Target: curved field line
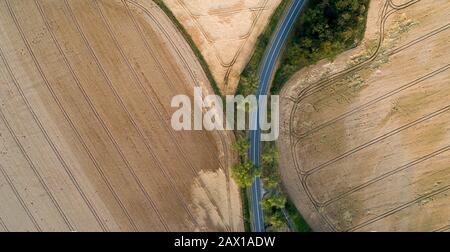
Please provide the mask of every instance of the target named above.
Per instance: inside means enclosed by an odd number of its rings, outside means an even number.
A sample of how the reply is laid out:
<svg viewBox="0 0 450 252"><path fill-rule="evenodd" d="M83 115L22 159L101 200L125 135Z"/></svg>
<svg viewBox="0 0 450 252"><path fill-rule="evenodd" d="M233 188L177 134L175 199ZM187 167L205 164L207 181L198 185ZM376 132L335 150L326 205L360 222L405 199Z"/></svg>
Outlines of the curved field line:
<svg viewBox="0 0 450 252"><path fill-rule="evenodd" d="M237 60L243 49L247 43L250 36L268 3L268 0L265 0L263 7L257 8L258 13L252 23L251 27L249 31L246 35L240 37L241 40L244 40L236 53L230 63L226 63L216 54L216 58L219 62L222 67L227 68L224 78L225 85L229 84L228 83L229 76L231 73L231 69L234 65ZM178 4L185 10L194 22L195 26L199 29L204 38L207 40L208 44L213 45L214 49L218 51L214 44L215 40L211 39L207 34L207 33L197 19L198 15L193 14L190 9L186 6L184 2L180 0L177 0Z"/></svg>
<svg viewBox="0 0 450 252"><path fill-rule="evenodd" d="M326 79L318 82L323 82L322 85L315 86L315 84L313 84L304 89L305 91L309 88L317 88L308 93L307 91L299 96L297 99L290 97L290 100L294 101L298 106L301 101L307 98L329 86L333 84L333 82L338 80L344 76L362 69L369 63L376 59L378 55L378 52L370 62L365 61L359 64L365 64L363 65L354 65L360 67L353 70L334 77L333 79ZM407 43L392 50L386 56L392 56L417 44L439 33L444 31L450 27L450 23L448 23L440 27ZM394 14L397 11L391 11L388 15Z"/></svg>
<svg viewBox="0 0 450 252"><path fill-rule="evenodd" d="M161 24L145 7L138 3L133 0L125 0L133 4L144 11L153 21L157 25L159 29L166 37L170 43L172 47L179 56L183 63L183 66L188 73L193 82L195 87L200 87L199 82L196 75L189 66L183 54L170 38L170 35L165 30L162 26ZM224 152L226 152L227 148L225 148L226 146L226 140L224 140L223 135L224 134L218 134L218 135L221 139L222 143L224 147ZM224 155L228 157L228 154ZM225 171L229 171L226 168Z"/></svg>
<svg viewBox="0 0 450 252"><path fill-rule="evenodd" d="M62 165L65 171L68 176L85 203L103 231L107 231L105 224L101 219L92 204L89 200L82 188L65 161L64 160L60 152L56 147L54 143L33 110L32 114L34 118L45 138L55 154ZM25 35L23 30L18 21L16 16L11 7L9 3L9 0L5 0L8 7L8 11L13 19L15 24L26 47L32 58L34 63L46 86L50 87L49 82L42 69ZM52 91L51 94L53 96L55 95ZM29 111L32 111L31 106ZM60 106L60 104L57 105Z"/></svg>
<svg viewBox="0 0 450 252"><path fill-rule="evenodd" d="M406 89L415 85L427 79L436 75L436 70L409 83L399 87L384 94L370 101L342 114L311 129L305 132L300 134L296 132L294 133L298 141L338 121L348 117L359 111L383 100ZM445 30L450 27L450 24L448 24L424 36L420 41L416 41L413 43L409 43L396 49L388 55L393 55L427 38L437 34ZM447 65L443 68L447 67L447 70L449 65Z"/></svg>
<svg viewBox="0 0 450 252"><path fill-rule="evenodd" d="M311 170L304 174L302 178L302 183L306 183L304 184L307 185L307 182L311 175L318 171L347 157L359 151L382 141L388 138L397 134L402 131L412 127L449 111L450 111L450 105L447 106L418 119L397 129L386 134L380 137L374 139L352 150L347 152L339 157L331 160ZM310 199L313 204L316 203L312 194L309 187L306 186L305 191L311 196Z"/></svg>
<svg viewBox="0 0 450 252"><path fill-rule="evenodd" d="M63 106L59 106L69 124L91 160L94 166L99 174L121 209L123 211L134 231L138 231L136 224L135 224L120 198L117 194L114 189L97 160L89 149L85 141L78 130L76 129L75 125L68 115L66 111ZM38 0L35 0L35 3L45 24L46 28L51 36L51 38L58 50L64 61L64 62L76 84L91 109L93 109L92 103L88 97L86 93L68 60L60 44L57 40L55 35L49 24L47 16L41 6ZM56 96L54 96L55 102L61 104ZM93 113L97 115L96 111ZM96 119L100 120L99 118Z"/></svg>
<svg viewBox="0 0 450 252"><path fill-rule="evenodd" d="M223 16L223 15L240 13L246 11L250 10L251 11L257 11L264 10L265 8L265 6L258 6L256 7L243 8L235 9L231 9L227 10L221 9L215 9L208 11L208 13L214 15L219 16ZM209 16L207 15L203 15L193 14L198 17L205 16Z"/></svg>
<svg viewBox="0 0 450 252"><path fill-rule="evenodd" d="M3 111L0 111L1 117L8 129L8 130L13 136L17 145L18 145L22 153L33 170L35 174L44 188L44 189L50 198L52 202L63 219L69 230L74 231L74 229L72 225L69 221L51 192L40 174L37 170L34 164L19 141L16 134L12 129L9 123L3 113ZM20 95L24 102L27 108L30 112L35 120L37 120L37 117L31 107L22 90L14 76L12 70L7 61L2 50L0 46L0 55L14 84L18 90Z"/></svg>
<svg viewBox="0 0 450 252"><path fill-rule="evenodd" d="M130 113L123 102L105 71L98 58L81 28L79 23L70 5L67 0L63 0L75 25L86 46L94 59L103 77L106 81L108 86L109 86L121 107L126 113L130 121L136 129L135 121L132 118ZM122 151L118 148L117 148L129 171L132 175L139 188L157 215L159 220L163 226L166 231L170 230L166 222L157 208L155 203L143 185L139 178L135 172L131 167L130 163L125 157ZM113 143L118 147L118 143L114 139Z"/></svg>
<svg viewBox="0 0 450 252"><path fill-rule="evenodd" d="M1 217L0 218L0 225L6 232L10 232L8 228Z"/></svg>
<svg viewBox="0 0 450 252"><path fill-rule="evenodd" d="M446 232L450 230L450 225L448 225L443 227L442 227L435 230L432 232Z"/></svg>
<svg viewBox="0 0 450 252"><path fill-rule="evenodd" d="M301 169L298 163L297 157L295 154L293 134L293 122L296 111L300 100L297 100L292 108L290 113L289 130L290 145L291 153L294 164L294 166L297 171L297 176L304 191L305 191L306 195L310 201L317 213L332 231L337 231L336 227L333 225L326 215L321 212L319 207L315 203L307 185L302 175L298 169ZM386 2L383 8L382 15L381 13L382 18L380 28L380 37L378 42L378 46L374 54L367 62L374 60L378 53L380 49L384 36L384 25L391 12L388 12L389 9L388 2ZM354 67L340 72L334 75L329 79L331 80L356 70L359 69L358 65ZM322 83L326 83L327 79L319 82L319 86ZM360 64L360 67L364 66L364 62Z"/></svg>
<svg viewBox="0 0 450 252"><path fill-rule="evenodd" d="M114 40L117 46L121 52L123 57L127 62L128 67L133 73L134 77L139 85L139 87L145 95L147 101L152 107L159 117L161 122L167 122L164 117L170 118L167 112L163 107L163 112L160 111L152 100L150 95L140 80L134 69L131 65L123 52L120 48L118 41L117 41L113 32L108 24L110 33ZM143 33L136 21L128 6L124 0L121 2L124 4L130 18L133 22L135 30L139 34L141 39L144 43L148 51L151 55L153 59L157 62L159 68L163 74L166 81L173 89L175 87L168 77L165 70L155 56L153 50L151 50L147 40L143 37ZM194 176L199 173L195 167L187 156L183 148L179 143L179 138L175 135L171 126L167 123L163 129L169 134L173 141L178 151L176 154L177 156L181 155L181 159L183 159L185 164L190 168ZM217 202L214 199L209 191L205 189L206 185L199 179L200 186L201 184L201 189L206 195L211 202L215 206L217 214L221 217L223 221L224 217L219 210ZM153 93L154 97L158 97L154 89L150 86L151 93ZM225 228L230 232L230 228L224 223L223 223ZM193 220L196 223L195 219L191 213ZM159 159L158 161L161 167L161 162ZM142 137L148 141L149 140L143 136ZM159 168L165 172L164 168ZM186 207L187 211L189 209Z"/></svg>
<svg viewBox="0 0 450 252"><path fill-rule="evenodd" d="M346 230L347 231L354 231L362 228L378 221L396 213L409 207L421 201L432 197L445 192L449 190L450 189L450 185L447 185L431 192L399 206L375 217L371 219Z"/></svg>
<svg viewBox="0 0 450 252"><path fill-rule="evenodd" d="M198 21L196 17L199 16L194 14L191 11L185 4L182 0L176 0L181 7L186 11L191 18L195 25L200 31L204 38L207 40L208 44L212 44L214 41L209 37L204 29Z"/></svg>
<svg viewBox="0 0 450 252"><path fill-rule="evenodd" d="M336 231L336 228L320 210L318 205L313 201L313 198L309 191L309 189L299 169L301 169L296 156L294 146L295 145L293 123L298 106L303 97L305 93L316 88L327 84L347 74L358 70L362 68L366 65L373 61L377 57L381 47L384 37L385 24L390 15L396 12L398 10L393 10L389 11L390 1L392 0L387 0L384 5L382 10L381 17L382 18L379 30L379 34L380 34L377 47L375 51L372 56L367 59L367 60L347 69L345 69L334 74L309 86L300 92L298 97L295 101L290 113L289 126L290 150L295 169L297 170L297 175L302 187L317 213L327 225L331 230ZM412 0L404 5L402 9L410 6L420 1L421 0Z"/></svg>
<svg viewBox="0 0 450 252"><path fill-rule="evenodd" d="M185 57L183 53L181 53L178 47L174 43L170 36L164 28L152 14L145 7L138 3L133 0L125 0L134 4L138 7L142 9L153 21L158 27L161 32L166 36L175 52L177 53L182 61L184 68L188 72L191 79L195 87L201 87L197 78L197 76L189 66ZM229 212L232 213L231 208L231 202L230 193L231 191L230 186L231 184L229 166L230 165L229 161L230 155L229 150L227 145L226 134L222 134L219 132L215 131L220 140L222 144L222 149L224 153L224 164L220 167L225 171L227 182L227 188L228 192L227 199L229 208ZM233 217L230 213L230 218L232 221ZM188 50L191 50L190 46Z"/></svg>
<svg viewBox="0 0 450 252"><path fill-rule="evenodd" d="M188 157L179 142L179 138L175 134L170 124L166 123L167 125L163 128L170 136L174 141L173 141L178 151L176 154L179 155L178 152L180 153L181 157L186 165L190 168L194 175L194 176L199 173ZM127 64L130 69L135 77L141 89L144 93L148 103L152 106L154 110L158 115L161 122L167 122L164 117L170 118L166 110L163 108L164 113L160 111L151 99L149 94L143 85L136 73L134 69L131 65L127 59ZM206 194L208 198L215 207L217 213L223 220L224 218L218 208L218 204L209 191L205 189L206 185L200 180L201 190ZM131 18L135 24L136 31L141 34L141 38L144 42L150 54L154 53L153 52L145 39L137 28L138 26L128 7L124 1L121 1L125 4ZM165 77L166 81L173 87L175 86L171 83L165 71L160 64L158 64L161 68ZM157 97L157 94L152 87L150 87L151 91L154 95L154 97ZM225 228L230 231L230 228L224 223ZM115 37L110 27L111 35ZM156 58L152 55L155 60L159 63ZM126 60L126 57L123 53L123 56ZM116 44L119 46L118 41Z"/></svg>
<svg viewBox="0 0 450 252"><path fill-rule="evenodd" d="M189 66L186 59L179 49L174 43L170 36L167 32L162 26L160 22L143 6L135 1L129 0L124 0L132 4L146 13L158 27L159 29L165 36L168 40L174 50L179 56L183 64L183 66L188 73L193 82L195 87L200 87L196 75ZM224 153L224 157L225 163L224 165L220 165L223 170L225 171L227 182L227 199L229 208L230 218L232 221L230 192L231 191L230 186L230 176L228 168L228 161L229 155L227 146L227 142L225 139L223 134L217 133L220 139ZM142 38L148 46L148 42L142 36ZM136 27L143 33L139 25ZM234 222L229 222L232 223ZM219 163L220 164L220 160Z"/></svg>
<svg viewBox="0 0 450 252"><path fill-rule="evenodd" d="M382 16L382 21L380 27L380 34L375 52L365 61L343 70L329 76L324 79L317 82L300 91L297 98L296 103L296 107L304 97L311 95L329 85L335 80L340 78L345 75L359 70L370 63L375 60L379 53L384 40L385 32L385 25L388 18L393 14L416 3L422 0L413 0L409 2L401 9L395 9L388 12L387 11L389 8L389 2L392 0L387 0Z"/></svg>
<svg viewBox="0 0 450 252"><path fill-rule="evenodd" d="M303 175L308 176L338 161L347 157L368 147L383 140L392 136L415 125L427 120L439 114L434 114L441 111L445 111L449 109L450 105L448 105L441 109L436 112L433 112L417 119L413 121L398 128L388 132L365 143L348 151L329 160L313 168L306 171L302 170L298 171ZM441 72L447 70L450 66L449 64L447 66L437 71ZM295 149L298 142L294 145Z"/></svg>
<svg viewBox="0 0 450 252"><path fill-rule="evenodd" d="M12 136L21 153L25 158L32 169L35 175L38 179L40 183L43 187L50 199L61 216L63 220L71 231L75 231L74 230L70 223L66 222L67 220L67 216L65 219L65 215L57 202L40 174L37 170L34 164L26 152L24 147L23 146L19 141L17 136L10 125L6 118L2 109L0 109L0 117L3 122L6 126L9 132ZM4 60L3 52L1 48L0 49L0 57ZM9 68L9 66L6 67Z"/></svg>
<svg viewBox="0 0 450 252"><path fill-rule="evenodd" d="M302 175L306 175L304 179L306 181L309 177L309 176L318 171L342 159L376 143L385 139L415 125L431 118L429 116L437 112L428 115L417 120L385 134L366 143L358 147L328 161L312 169L307 171L303 170L299 170ZM388 96L385 95L378 98L381 100L375 99L375 101L380 101L396 93L400 92L405 89L412 85L414 85L420 82L430 78L447 70L450 68L450 64L441 68L430 73L425 76L418 79L405 86L403 86L398 89L394 90L396 92L392 93L390 92ZM295 143L294 148L296 148L296 145L301 141L299 140ZM314 200L313 200L317 204L321 204Z"/></svg>
<svg viewBox="0 0 450 252"><path fill-rule="evenodd" d="M450 28L450 23L447 23L447 24L440 27L436 29L429 33L419 37L399 47L391 51L388 55L391 56L405 49L406 48L410 47L431 37Z"/></svg>
<svg viewBox="0 0 450 252"><path fill-rule="evenodd" d="M195 87L201 87L199 84L199 80L198 80L196 75L189 66L184 55L180 52L179 48L175 45L172 39L170 39L170 36L164 28L152 14L145 7L138 3L133 0L126 0L142 10L147 14L158 27L161 32L165 35L175 52L179 55L183 63L183 66L188 73L193 82ZM225 156L227 157L228 155L226 145L226 141L224 138L223 134L219 134L217 135L221 138L222 144L224 148L224 152L226 152ZM228 172L228 169L225 169L226 172Z"/></svg>
<svg viewBox="0 0 450 252"><path fill-rule="evenodd" d="M113 31L111 27L98 4L97 0L94 1L106 27L111 37L125 62L132 73L135 80L137 82L147 101L152 107L159 117L161 122L166 122L165 118L151 99L150 96L140 80L136 72L130 63L128 59L119 44ZM159 159L154 153L153 149L148 143L149 141L140 128L137 128L139 135L144 141L143 141L147 149L157 163L158 167L169 181L179 199L182 203L184 208L190 216L195 224L197 223L194 217L188 208L187 205L183 199L179 197L179 190L175 189L175 184L162 166L162 163ZM168 132L173 139L179 151L183 153L174 135L170 125L165 125L168 127L163 127L164 130ZM194 175L197 174L197 171L190 161L185 155L182 156L186 163L191 169ZM211 202L215 201L211 195L210 192L205 189L204 183L200 182L201 186L201 190L205 193ZM219 210L216 211L223 221L224 219ZM157 97L156 92L151 88L152 92L154 93L154 97ZM223 223L225 228L228 230L230 230L225 223Z"/></svg>
<svg viewBox="0 0 450 252"><path fill-rule="evenodd" d="M397 5L398 4L396 4L391 0L389 2L390 7L394 9L399 10L404 9L404 8L409 6L412 1ZM421 0L417 0L415 1L419 1Z"/></svg>
<svg viewBox="0 0 450 252"><path fill-rule="evenodd" d="M450 68L450 64L449 64L422 77L408 84L390 92L372 101L367 105L372 105L377 102L403 90L409 87L434 76L447 70ZM306 175L305 181L308 177L308 176L315 172L314 170L323 168L325 168L321 166L326 166L330 165L326 163L323 164L308 171L302 170L300 168L300 173L302 173L302 175ZM349 153L345 153L329 161L330 162L339 161L334 159L339 159L341 159L339 158ZM295 151L297 145L300 141L302 139L298 139L294 145L294 149ZM361 109L365 108L367 104L360 106L360 110ZM352 113L359 109L357 107L355 110L349 111L352 112L348 114L354 114ZM312 201L320 205L314 198ZM349 115L345 114L344 113L345 116L342 117L346 117ZM369 145L364 147L364 148L369 146ZM337 118L340 119L342 118Z"/></svg>
<svg viewBox="0 0 450 252"><path fill-rule="evenodd" d="M372 56L368 60L348 69L341 71L338 73L333 75L329 78L319 81L318 84L324 83L330 80L332 81L335 79L339 78L343 75L357 70L369 62L373 61L377 56L384 38L384 25L387 19L392 12L388 12L388 2L386 2L381 15L382 19L380 27L380 36L377 48ZM291 153L294 164L295 169L297 170L298 176L302 175L301 169L295 154L295 148L296 142L295 144L294 134L295 130L293 128L293 123L298 106L301 100L301 98L295 102L290 112L289 131L290 145ZM302 92L299 94L302 95ZM309 87L313 86L314 85L309 86ZM302 179L299 177L300 180Z"/></svg>
<svg viewBox="0 0 450 252"><path fill-rule="evenodd" d="M384 40L385 32L385 24L387 20L392 14L396 12L395 10L388 11L389 9L388 2L386 2L382 11L381 17L382 17L381 23L379 29L379 35L378 39L377 46L373 54L365 61L348 68L340 71L324 78L314 83L303 89L298 93L296 98L294 98L294 105L291 113L295 113L299 104L303 99L306 93L310 91L310 90L315 91L315 89L320 89L327 86L331 84L338 79L345 75L359 70L370 63L375 60L379 53Z"/></svg>
<svg viewBox="0 0 450 252"><path fill-rule="evenodd" d="M377 177L363 183L351 189L336 196L335 197L324 202L320 202L314 199L314 200L319 207L325 208L331 204L353 193L361 190L390 176L396 174L400 172L408 169L424 162L430 159L440 155L450 150L450 144L438 150L426 155L419 158L406 164L396 168Z"/></svg>
<svg viewBox="0 0 450 252"><path fill-rule="evenodd" d="M13 192L15 196L31 221L38 232L42 232L42 230L41 228L32 214L27 206L25 202L18 191L13 182L7 173L2 165L0 165L0 171L1 173L5 178L9 186Z"/></svg>
<svg viewBox="0 0 450 252"><path fill-rule="evenodd" d="M312 202L315 207L319 207L320 208L324 207L324 205L319 203L313 199L311 193L310 195L309 189L306 184L305 182L304 185L302 180L302 184L304 188L306 187L306 189L308 196ZM399 171L394 171L396 172L391 172L386 176L382 175L381 177L375 179L378 181L395 173ZM355 189L350 192L345 193L343 194L348 194L361 189L369 185L367 185L359 186L355 191ZM434 155L438 155L443 152L449 149L445 148L440 150L436 151ZM437 29L437 30L441 30L439 32L446 29L449 25L446 25L442 27ZM399 170L403 170L407 168L404 167L400 167ZM331 201L325 202L325 204L329 204L333 201L329 200ZM329 223L327 216L321 216L324 217ZM396 53L402 50L397 50L393 52ZM417 160L412 162L414 164L411 164L415 165ZM419 163L423 161L425 161L421 158ZM429 34L425 36L427 37L431 36ZM443 68L448 68L448 65L445 67ZM412 166L410 163L408 167ZM437 32L432 35L439 33ZM429 157L425 159L432 158L430 157ZM422 41L423 39L419 40ZM371 184L375 182L370 183ZM411 44L413 43L408 43Z"/></svg>
<svg viewBox="0 0 450 252"><path fill-rule="evenodd" d="M227 71L224 78L224 81L227 86L228 83L229 75L231 74L231 70L234 65L235 64L243 49L248 42L250 36L256 26L257 23L260 19L262 15L264 10L266 7L268 3L268 0L266 0L264 3L264 8L258 11L250 30L249 31L247 36L240 39L245 39L236 53L232 60L229 64Z"/></svg>
<svg viewBox="0 0 450 252"><path fill-rule="evenodd" d="M380 96L351 110L344 113L322 124L321 124L314 128L302 134L293 133L297 137L296 141L295 146L303 139L318 131L346 118L371 106L405 90L418 84L443 72L444 72L450 68L450 64L449 64L425 75L407 84L403 85Z"/></svg>
<svg viewBox="0 0 450 252"><path fill-rule="evenodd" d="M252 24L248 32L237 39L242 40L247 40L251 34L258 20L262 13L266 8L269 0L264 0L264 5L259 7L253 8L247 8L237 11L226 11L226 10L221 13L214 13L215 10L211 10L207 13L211 14L207 16L210 16L212 15L217 16L229 14L242 12L247 10L254 11L258 11L258 15L253 20ZM176 0L180 6L181 6L194 22L195 26L199 29L204 38L207 40L208 44L212 44L218 41L211 38L209 36L202 25L198 22L197 18L207 15L198 15L193 13L185 3L181 0ZM223 67L228 67L232 66L232 64L223 63ZM230 40L236 40L235 38ZM219 41L224 41L223 39ZM126 0L129 1L131 0Z"/></svg>
<svg viewBox="0 0 450 252"><path fill-rule="evenodd" d="M103 23L112 39L116 47L119 51L127 66L132 73L135 80L139 84L139 89L143 92L146 99L153 109L158 115L160 120L164 122L167 121L163 117L158 109L150 97L139 78L135 70L130 63L119 43L113 31L109 22L103 12L102 7L99 6L97 0L93 0L94 5L96 10L100 15L102 19ZM142 138L148 152L156 163L157 167L161 171L163 175L169 182L170 187L181 203L184 209L188 214L192 220L194 224L198 225L198 224L194 217L183 198L179 196L182 195L177 188L174 181L162 166L162 163L155 153L155 152L148 142L150 142L147 136L143 132L140 128L136 128L141 139ZM166 130L168 128L162 127ZM155 93L155 97L157 97Z"/></svg>

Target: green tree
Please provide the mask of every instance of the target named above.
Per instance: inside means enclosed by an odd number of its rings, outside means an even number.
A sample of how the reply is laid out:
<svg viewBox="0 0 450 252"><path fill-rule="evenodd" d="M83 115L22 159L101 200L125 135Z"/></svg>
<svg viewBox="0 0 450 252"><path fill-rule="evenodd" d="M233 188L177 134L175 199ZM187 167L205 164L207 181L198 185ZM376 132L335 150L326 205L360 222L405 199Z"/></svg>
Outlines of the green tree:
<svg viewBox="0 0 450 252"><path fill-rule="evenodd" d="M278 163L278 152L275 147L276 146L270 146L269 148L265 149L265 150L262 154L261 158L263 167L272 167L277 165Z"/></svg>
<svg viewBox="0 0 450 252"><path fill-rule="evenodd" d="M270 191L275 190L279 187L281 180L278 169L278 152L274 144L265 144L263 149L262 158L261 174L264 185L266 189Z"/></svg>
<svg viewBox="0 0 450 252"><path fill-rule="evenodd" d="M293 35L291 40L288 44L281 61L280 67L275 75L272 92L276 93L280 91L283 84L296 72L300 69L324 58L333 58L342 51L355 46L360 41L364 31L369 0L311 0L308 6L299 19L293 31Z"/></svg>
<svg viewBox="0 0 450 252"><path fill-rule="evenodd" d="M238 151L239 155L243 158L246 156L250 146L249 142L247 138L241 137L233 144L233 148L237 151Z"/></svg>
<svg viewBox="0 0 450 252"><path fill-rule="evenodd" d="M254 93L256 91L258 84L258 79L257 74L256 72L246 76L241 76L240 83L241 81L241 88L240 92L243 96L247 96Z"/></svg>
<svg viewBox="0 0 450 252"><path fill-rule="evenodd" d="M268 216L267 220L270 225L271 225L274 230L278 230L285 226L285 219L281 211L277 211L269 216Z"/></svg>
<svg viewBox="0 0 450 252"><path fill-rule="evenodd" d="M271 190L276 190L279 186L281 181L281 177L279 175L275 174L265 175L263 171L263 175L262 180L265 188L270 191Z"/></svg>
<svg viewBox="0 0 450 252"><path fill-rule="evenodd" d="M254 174L255 176L255 168L254 164L250 161L243 162L245 163L234 165L232 168L232 174L234 179L238 185L239 187L244 188L251 186L253 179Z"/></svg>
<svg viewBox="0 0 450 252"><path fill-rule="evenodd" d="M264 198L261 203L264 210L269 211L276 209L280 209L284 208L286 203L286 199L283 195L279 194L275 194L277 195L271 195Z"/></svg>

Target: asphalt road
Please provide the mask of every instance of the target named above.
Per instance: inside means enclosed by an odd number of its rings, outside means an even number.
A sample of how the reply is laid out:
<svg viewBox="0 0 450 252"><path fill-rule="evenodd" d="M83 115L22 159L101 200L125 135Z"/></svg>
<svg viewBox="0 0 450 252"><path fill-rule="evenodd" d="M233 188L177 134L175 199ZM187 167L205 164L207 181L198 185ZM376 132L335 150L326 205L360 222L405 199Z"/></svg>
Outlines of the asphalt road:
<svg viewBox="0 0 450 252"><path fill-rule="evenodd" d="M259 76L259 83L256 95L258 97L261 95L267 95L268 93L272 78L275 71L275 67L278 59L279 59L282 49L297 18L304 6L305 0L292 0L285 14L278 25L276 30L266 51L261 66ZM263 211L260 203L262 199L262 186L260 177L256 176L252 184L251 191L251 201L253 217L252 223L254 232L264 232L265 228ZM251 161L258 167L260 166L261 154L261 131L259 125L256 130L250 130L250 143L249 156ZM253 111L251 115L255 122L259 124L258 111Z"/></svg>

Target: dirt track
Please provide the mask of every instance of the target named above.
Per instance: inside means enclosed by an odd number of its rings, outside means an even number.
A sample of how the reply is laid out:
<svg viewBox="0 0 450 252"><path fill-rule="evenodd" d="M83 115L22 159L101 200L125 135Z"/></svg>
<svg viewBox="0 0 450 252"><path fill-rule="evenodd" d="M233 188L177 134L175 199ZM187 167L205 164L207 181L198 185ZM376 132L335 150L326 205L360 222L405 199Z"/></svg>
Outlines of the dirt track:
<svg viewBox="0 0 450 252"><path fill-rule="evenodd" d="M162 11L150 1L90 0L65 1L61 0L0 0L0 102L0 231L135 231L242 230L241 209L237 187L229 178L228 167L235 158L229 147L233 137L225 133L191 132L174 132L170 126L170 118L173 110L170 106L171 97L178 94L192 95L194 85L199 85L207 92L212 92L207 80L190 48Z"/></svg>
<svg viewBox="0 0 450 252"><path fill-rule="evenodd" d="M282 132L279 144L281 154L282 174L288 192L309 223L315 230L350 231L444 231L450 228L450 102L450 75L449 2L441 0L427 1L371 1L369 13L368 27L363 45L340 55L332 62L324 61L301 71L287 84L282 93Z"/></svg>

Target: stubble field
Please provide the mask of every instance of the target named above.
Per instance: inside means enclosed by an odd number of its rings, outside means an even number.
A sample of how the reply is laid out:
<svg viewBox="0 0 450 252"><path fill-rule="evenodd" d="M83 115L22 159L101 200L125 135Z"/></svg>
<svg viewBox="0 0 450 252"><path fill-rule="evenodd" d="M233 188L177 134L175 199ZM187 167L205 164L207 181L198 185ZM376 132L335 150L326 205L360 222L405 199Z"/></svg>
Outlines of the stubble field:
<svg viewBox="0 0 450 252"><path fill-rule="evenodd" d="M333 61L323 61L299 72L286 86L282 93L282 134L278 144L281 152L281 170L286 188L294 202L314 230L349 231L445 231L450 229L450 76L449 68L450 48L449 14L450 2L441 0L427 1L374 1L370 5L367 31L362 45L339 56Z"/></svg>
<svg viewBox="0 0 450 252"><path fill-rule="evenodd" d="M228 133L199 131L175 132L170 125L170 118L175 108L169 107L172 96L179 94L193 95L193 86L201 86L206 94L212 92L206 77L189 46L163 12L152 1L132 0L0 0L0 160L0 231L242 231L241 207L237 188L230 178L228 168L235 158L229 147L233 139Z"/></svg>
<svg viewBox="0 0 450 252"><path fill-rule="evenodd" d="M204 57L214 78L223 94L234 94L236 90L241 73L251 56L258 37L264 29L271 16L281 1L282 0L225 0L213 1L191 0L163 0L190 35Z"/></svg>

